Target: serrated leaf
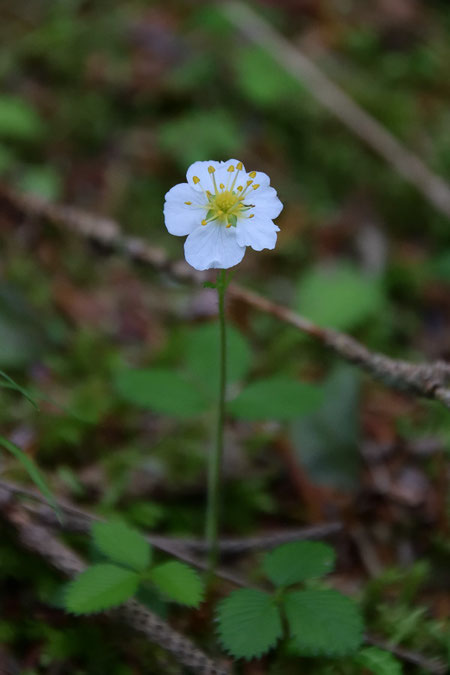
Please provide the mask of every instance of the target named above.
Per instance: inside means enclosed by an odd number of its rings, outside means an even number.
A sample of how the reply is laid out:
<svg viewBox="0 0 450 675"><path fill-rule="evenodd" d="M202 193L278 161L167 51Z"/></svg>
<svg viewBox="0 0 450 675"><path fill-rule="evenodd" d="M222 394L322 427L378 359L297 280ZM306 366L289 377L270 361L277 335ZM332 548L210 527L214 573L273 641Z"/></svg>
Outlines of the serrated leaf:
<svg viewBox="0 0 450 675"><path fill-rule="evenodd" d="M206 408L208 404L200 393L193 387L191 383L173 370L156 369L129 370L118 373L115 379L115 387L117 391L126 401L157 412L181 418L189 417L200 413Z"/></svg>
<svg viewBox="0 0 450 675"><path fill-rule="evenodd" d="M196 607L201 603L204 592L203 584L197 572L186 564L176 561L171 561L154 567L149 573L148 577L161 593L173 601L187 606Z"/></svg>
<svg viewBox="0 0 450 675"><path fill-rule="evenodd" d="M149 567L151 562L151 547L147 540L138 532L121 521L112 521L108 522L98 522L93 525L91 530L94 542L99 551L116 563L122 564L138 571L143 571Z"/></svg>
<svg viewBox="0 0 450 675"><path fill-rule="evenodd" d="M374 675L402 675L403 671L401 663L390 653L377 647L373 646L362 649L356 656L355 659L356 663L366 669Z"/></svg>
<svg viewBox="0 0 450 675"><path fill-rule="evenodd" d="M219 604L217 613L219 637L224 648L236 658L250 659L259 657L270 649L274 647L282 635L282 625L280 613L271 595L261 591L252 589L241 589L232 593Z"/></svg>
<svg viewBox="0 0 450 675"><path fill-rule="evenodd" d="M322 576L329 573L333 567L335 559L334 550L329 546L321 542L298 541L285 544L266 554L263 560L263 570L270 580L277 586L285 586L295 584L305 580Z"/></svg>
<svg viewBox="0 0 450 675"><path fill-rule="evenodd" d="M300 417L317 409L322 402L323 393L320 387L307 383L300 382L294 379L283 376L276 376L254 382L248 386L229 404L229 408L233 415L239 418L253 420L275 419L288 420Z"/></svg>
<svg viewBox="0 0 450 675"><path fill-rule="evenodd" d="M68 584L65 594L65 605L67 610L75 614L86 614L100 612L106 609L120 605L133 595L137 590L140 580L140 576L134 572L111 564L99 564L89 568Z"/></svg>
<svg viewBox="0 0 450 675"><path fill-rule="evenodd" d="M352 653L358 649L362 640L363 624L358 608L349 598L334 590L305 590L287 593L283 601L294 646L301 654L312 656L318 655L335 656L342 656Z"/></svg>

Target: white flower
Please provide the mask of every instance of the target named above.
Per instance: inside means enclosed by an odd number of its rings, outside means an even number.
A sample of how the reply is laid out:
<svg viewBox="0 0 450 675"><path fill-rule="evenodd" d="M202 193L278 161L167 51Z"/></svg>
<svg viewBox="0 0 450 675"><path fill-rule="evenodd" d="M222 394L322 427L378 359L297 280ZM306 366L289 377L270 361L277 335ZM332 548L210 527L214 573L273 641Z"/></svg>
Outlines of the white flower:
<svg viewBox="0 0 450 675"><path fill-rule="evenodd" d="M273 221L279 214L283 207L274 188L270 186L270 179L266 174L255 171L246 172L242 162L231 159L225 162L211 161L198 161L191 165L187 172L187 183L176 184L165 196L164 214L166 227L171 234L178 236L188 235L185 244L185 256L188 263L199 271L214 268L227 269L239 263L243 258L247 245L258 251L266 248L274 249L279 229Z"/></svg>

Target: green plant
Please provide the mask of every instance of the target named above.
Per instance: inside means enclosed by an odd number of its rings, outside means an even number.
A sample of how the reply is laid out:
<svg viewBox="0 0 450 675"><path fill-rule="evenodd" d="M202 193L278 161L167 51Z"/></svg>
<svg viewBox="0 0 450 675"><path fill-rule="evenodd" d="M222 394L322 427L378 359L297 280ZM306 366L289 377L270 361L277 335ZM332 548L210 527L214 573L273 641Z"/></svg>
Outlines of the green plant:
<svg viewBox="0 0 450 675"><path fill-rule="evenodd" d="M291 649L297 653L308 656L327 656L340 657L356 652L362 640L363 621L354 602L336 590L307 585L310 580L319 578L332 570L335 558L333 549L326 544L311 542L293 542L281 546L264 556L262 563L262 571L276 588L272 593L254 589L242 589L233 592L219 604L217 613L219 637L224 648L236 658L251 659L260 656L275 646L283 636L289 637ZM306 584L301 590L294 588L299 584Z"/></svg>
<svg viewBox="0 0 450 675"><path fill-rule="evenodd" d="M157 592L162 598L191 607L198 607L203 597L203 584L197 572L184 563L174 560L158 564L154 564L152 548L144 536L121 521L95 522L91 532L94 546L106 560L92 565L67 584L64 595L64 600L67 611L76 614L87 614L99 612L109 608L118 606L137 593L150 589Z"/></svg>

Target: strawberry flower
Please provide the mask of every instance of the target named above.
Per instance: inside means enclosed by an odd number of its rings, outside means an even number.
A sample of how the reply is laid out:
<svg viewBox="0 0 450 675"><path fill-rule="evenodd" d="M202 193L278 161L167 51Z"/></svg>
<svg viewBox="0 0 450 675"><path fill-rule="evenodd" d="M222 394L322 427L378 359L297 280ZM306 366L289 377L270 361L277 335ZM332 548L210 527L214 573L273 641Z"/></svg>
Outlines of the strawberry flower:
<svg viewBox="0 0 450 675"><path fill-rule="evenodd" d="M274 188L270 186L270 179L265 173L254 171L246 172L242 163L232 158L226 162L210 161L198 161L191 165L187 172L187 183L176 184L165 196L164 214L166 227L171 234L178 236L188 235L184 246L186 261L198 271L212 268L225 269L235 266L243 259L247 245L257 251L275 248L279 228L273 221L279 214L283 207Z"/></svg>

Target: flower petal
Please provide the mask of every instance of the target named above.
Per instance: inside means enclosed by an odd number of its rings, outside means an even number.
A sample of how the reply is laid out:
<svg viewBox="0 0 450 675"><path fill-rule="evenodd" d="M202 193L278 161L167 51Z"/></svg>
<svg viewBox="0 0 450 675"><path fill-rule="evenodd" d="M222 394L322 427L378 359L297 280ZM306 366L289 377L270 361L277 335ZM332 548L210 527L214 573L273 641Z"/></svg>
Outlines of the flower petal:
<svg viewBox="0 0 450 675"><path fill-rule="evenodd" d="M276 218L283 209L283 205L279 199L278 199L276 190L272 187L262 187L252 191L249 195L245 197L245 202L254 204L255 208L255 216L258 215L265 216L270 219Z"/></svg>
<svg viewBox="0 0 450 675"><path fill-rule="evenodd" d="M187 238L184 249L187 262L193 267L198 270L204 270L212 268L225 269L229 268L239 263L243 258L246 248L238 244L236 237L236 228L233 227L227 228L223 225L212 223L207 224L209 225L197 227Z"/></svg>
<svg viewBox="0 0 450 675"><path fill-rule="evenodd" d="M211 175L207 168L211 166L217 170L220 168L221 162L211 160L206 161L198 161L193 163L187 170L186 177L189 184L193 189L199 192L209 190L215 192ZM198 178L200 182L194 183L194 177Z"/></svg>
<svg viewBox="0 0 450 675"><path fill-rule="evenodd" d="M248 218L238 220L236 228L237 241L240 246L249 246L258 252L264 249L274 249L276 244L279 227L273 221L266 217L255 215L255 217L250 219Z"/></svg>
<svg viewBox="0 0 450 675"><path fill-rule="evenodd" d="M165 223L169 233L178 236L187 235L200 224L206 213L205 209L199 208L207 202L206 198L204 194L196 191L187 183L175 185L165 196L164 213ZM186 204L186 202L191 202L191 204Z"/></svg>

